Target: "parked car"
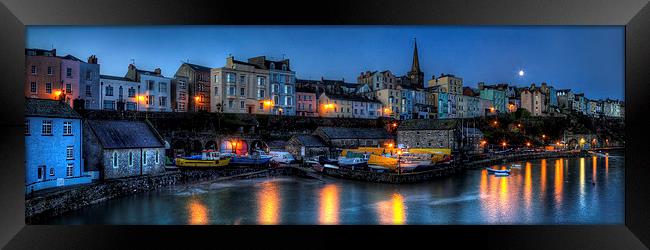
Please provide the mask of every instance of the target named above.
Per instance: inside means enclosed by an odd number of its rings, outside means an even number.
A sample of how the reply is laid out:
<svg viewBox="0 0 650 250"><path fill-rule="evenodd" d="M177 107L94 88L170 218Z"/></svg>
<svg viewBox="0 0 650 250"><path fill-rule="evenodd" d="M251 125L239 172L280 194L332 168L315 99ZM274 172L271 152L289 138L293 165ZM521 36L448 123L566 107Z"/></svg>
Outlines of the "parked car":
<svg viewBox="0 0 650 250"><path fill-rule="evenodd" d="M295 162L296 161L294 157L288 152L272 151L270 151L269 154L272 158L271 161L277 162L279 163L290 164Z"/></svg>

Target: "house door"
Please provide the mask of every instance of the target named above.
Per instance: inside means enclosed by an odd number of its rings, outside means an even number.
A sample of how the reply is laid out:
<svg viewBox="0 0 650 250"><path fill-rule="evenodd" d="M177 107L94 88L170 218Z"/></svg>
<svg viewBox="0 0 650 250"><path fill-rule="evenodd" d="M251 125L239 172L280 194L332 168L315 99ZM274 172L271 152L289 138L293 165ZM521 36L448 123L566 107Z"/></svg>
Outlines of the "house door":
<svg viewBox="0 0 650 250"><path fill-rule="evenodd" d="M45 178L45 174L46 166L39 166L38 169L38 179L39 181L43 181Z"/></svg>
<svg viewBox="0 0 650 250"><path fill-rule="evenodd" d="M251 114L252 114L253 107L252 106L248 106L248 113Z"/></svg>

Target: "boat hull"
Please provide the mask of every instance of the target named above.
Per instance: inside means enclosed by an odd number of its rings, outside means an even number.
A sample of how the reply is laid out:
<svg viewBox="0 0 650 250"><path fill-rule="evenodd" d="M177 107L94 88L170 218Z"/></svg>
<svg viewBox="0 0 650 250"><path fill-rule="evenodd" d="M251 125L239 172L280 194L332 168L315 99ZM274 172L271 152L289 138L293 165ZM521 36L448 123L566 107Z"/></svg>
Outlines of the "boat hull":
<svg viewBox="0 0 650 250"><path fill-rule="evenodd" d="M178 167L183 167L188 168L186 167L199 168L204 168L223 167L228 166L230 162L230 159L210 160L185 159L181 158L176 158L175 160L177 168Z"/></svg>
<svg viewBox="0 0 650 250"><path fill-rule="evenodd" d="M230 164L235 165L264 165L269 163L271 159L272 158L266 158L254 159L242 157L233 157L230 162Z"/></svg>

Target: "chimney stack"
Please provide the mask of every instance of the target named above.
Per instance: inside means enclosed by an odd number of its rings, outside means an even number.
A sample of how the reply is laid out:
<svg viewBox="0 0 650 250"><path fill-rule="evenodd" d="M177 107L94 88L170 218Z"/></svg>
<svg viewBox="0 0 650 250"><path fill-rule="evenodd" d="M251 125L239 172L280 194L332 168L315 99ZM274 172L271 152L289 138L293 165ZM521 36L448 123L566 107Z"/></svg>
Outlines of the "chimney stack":
<svg viewBox="0 0 650 250"><path fill-rule="evenodd" d="M88 62L90 64L97 64L97 59L95 55L91 55L88 59L87 63Z"/></svg>
<svg viewBox="0 0 650 250"><path fill-rule="evenodd" d="M161 69L160 68L156 68L154 71L157 75L161 75Z"/></svg>

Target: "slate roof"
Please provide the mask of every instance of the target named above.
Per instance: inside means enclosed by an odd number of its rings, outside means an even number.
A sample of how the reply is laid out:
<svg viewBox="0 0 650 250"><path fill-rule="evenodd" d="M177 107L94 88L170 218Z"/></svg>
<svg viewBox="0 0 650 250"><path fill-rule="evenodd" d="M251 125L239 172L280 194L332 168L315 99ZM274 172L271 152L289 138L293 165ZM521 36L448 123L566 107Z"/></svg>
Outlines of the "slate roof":
<svg viewBox="0 0 650 250"><path fill-rule="evenodd" d="M257 69L263 69L263 68L256 64L246 62L233 59L234 60L232 60L234 64L238 64L252 66Z"/></svg>
<svg viewBox="0 0 650 250"><path fill-rule="evenodd" d="M106 75L100 75L100 79L104 79L117 80L133 82L130 78L114 76Z"/></svg>
<svg viewBox="0 0 650 250"><path fill-rule="evenodd" d="M160 139L156 133L146 122L138 121L99 120L88 120L88 123L92 131L97 138L104 149L117 149L140 148L164 148L164 142Z"/></svg>
<svg viewBox="0 0 650 250"><path fill-rule="evenodd" d="M210 72L211 68L199 65L188 63L183 63L187 65L191 68L198 71L205 71Z"/></svg>
<svg viewBox="0 0 650 250"><path fill-rule="evenodd" d="M62 118L81 119L81 116L73 110L70 106L63 102L57 100L43 99L25 98L25 115L30 116L47 117Z"/></svg>
<svg viewBox="0 0 650 250"><path fill-rule="evenodd" d="M325 93L326 96L331 99L342 100L353 101L360 102L364 102L381 103L380 101L363 97L364 96L354 95L344 95L328 93Z"/></svg>
<svg viewBox="0 0 650 250"><path fill-rule="evenodd" d="M318 130L320 130L330 139L382 139L393 138L388 132L383 129L375 128L354 128L332 127L319 127Z"/></svg>
<svg viewBox="0 0 650 250"><path fill-rule="evenodd" d="M439 120L431 119L413 119L411 120L406 120L401 122L398 128L398 131L415 130L452 130L457 127L458 121L451 119L437 119Z"/></svg>
<svg viewBox="0 0 650 250"><path fill-rule="evenodd" d="M83 62L85 61L80 60L80 59L68 54L69 55L63 56L65 57L60 57L60 58L68 60Z"/></svg>
<svg viewBox="0 0 650 250"><path fill-rule="evenodd" d="M320 137L313 135L296 135L291 139L296 139L302 145L306 147L327 147L327 146L322 140Z"/></svg>

